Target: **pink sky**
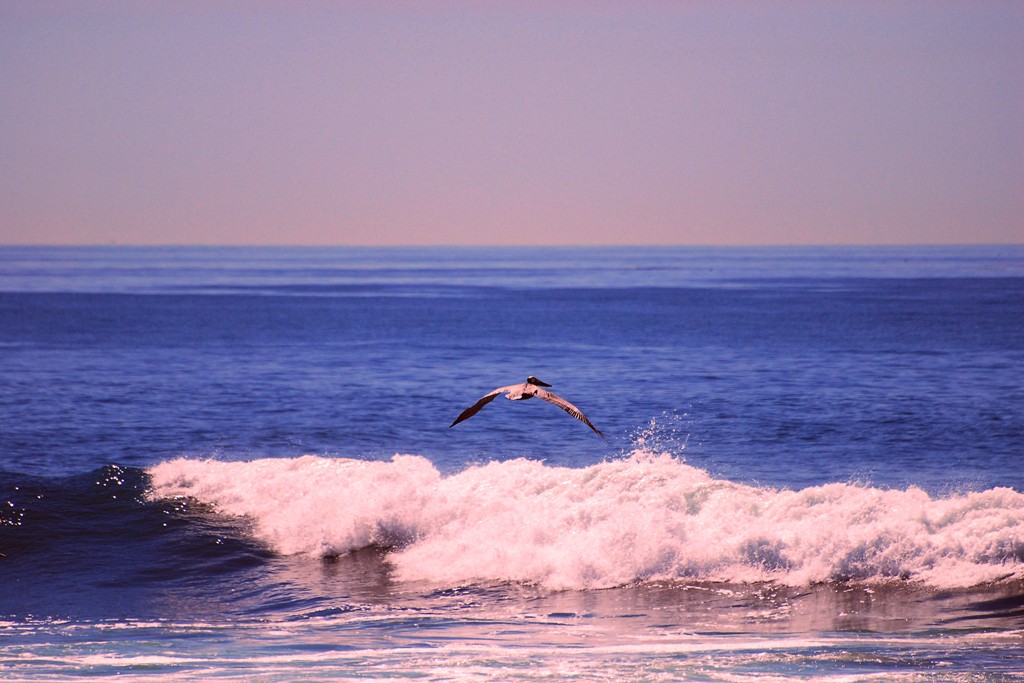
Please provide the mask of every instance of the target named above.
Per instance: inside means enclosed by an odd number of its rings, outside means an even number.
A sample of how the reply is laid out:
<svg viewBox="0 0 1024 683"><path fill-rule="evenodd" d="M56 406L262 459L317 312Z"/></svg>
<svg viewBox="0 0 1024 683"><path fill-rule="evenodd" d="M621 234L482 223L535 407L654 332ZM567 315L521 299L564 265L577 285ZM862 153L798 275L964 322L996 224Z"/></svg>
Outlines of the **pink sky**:
<svg viewBox="0 0 1024 683"><path fill-rule="evenodd" d="M1020 2L623 2L619 3L261 2L0 2L0 244L727 244L1024 242L1024 4Z"/></svg>

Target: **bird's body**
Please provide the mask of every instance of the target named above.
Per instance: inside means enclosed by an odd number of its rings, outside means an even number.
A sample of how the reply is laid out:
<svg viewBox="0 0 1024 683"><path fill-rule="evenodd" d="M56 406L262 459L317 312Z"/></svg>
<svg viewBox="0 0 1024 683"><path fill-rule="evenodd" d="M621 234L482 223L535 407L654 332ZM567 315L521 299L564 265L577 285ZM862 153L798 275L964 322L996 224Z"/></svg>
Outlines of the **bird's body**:
<svg viewBox="0 0 1024 683"><path fill-rule="evenodd" d="M504 394L507 399L514 401L525 400L535 397L540 398L560 408L575 418L583 422L596 433L604 439L603 433L594 426L579 409L569 402L557 395L543 388L552 386L531 375L525 383L500 387L488 393L460 414L453 422L450 427L473 416L481 409L499 395Z"/></svg>

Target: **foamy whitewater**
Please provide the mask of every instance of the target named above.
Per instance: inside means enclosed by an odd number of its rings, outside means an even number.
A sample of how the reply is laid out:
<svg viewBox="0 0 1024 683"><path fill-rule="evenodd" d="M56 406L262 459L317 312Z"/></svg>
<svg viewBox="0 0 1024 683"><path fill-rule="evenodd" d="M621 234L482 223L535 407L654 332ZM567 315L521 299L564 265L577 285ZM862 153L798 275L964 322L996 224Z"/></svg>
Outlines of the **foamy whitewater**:
<svg viewBox="0 0 1024 683"><path fill-rule="evenodd" d="M328 557L374 546L394 549L389 558L401 580L425 580L449 586L485 581L520 581L555 590L608 588L636 582L680 579L729 583L777 582L793 586L838 580L885 581L897 578L940 588L968 587L990 581L1024 578L1024 494L1005 488L934 499L920 489L892 490L838 483L795 491L742 485L716 479L672 456L634 452L628 457L574 469L522 459L485 464L445 477L424 457L398 454L386 463L310 456L293 459L264 459L248 462L178 459L152 467L153 497L187 497L212 506L219 513L250 518L255 536L280 553Z"/></svg>
<svg viewBox="0 0 1024 683"><path fill-rule="evenodd" d="M881 682L1024 683L1024 246L985 247L464 249L142 248L0 247L0 676L5 681L406 681ZM608 441L546 401L495 401L451 429L454 418L492 387L520 382L537 375L586 414Z"/></svg>

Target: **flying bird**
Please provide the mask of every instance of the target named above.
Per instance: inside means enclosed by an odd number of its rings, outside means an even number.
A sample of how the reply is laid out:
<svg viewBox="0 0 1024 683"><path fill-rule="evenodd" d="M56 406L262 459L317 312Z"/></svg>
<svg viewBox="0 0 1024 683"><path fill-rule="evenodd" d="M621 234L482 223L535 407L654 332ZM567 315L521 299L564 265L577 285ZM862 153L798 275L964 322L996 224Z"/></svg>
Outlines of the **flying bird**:
<svg viewBox="0 0 1024 683"><path fill-rule="evenodd" d="M573 417L583 422L602 438L606 438L603 433L594 426L581 411L568 401L553 393L542 388L553 386L538 379L534 376L529 376L525 383L500 387L485 395L459 415L450 426L451 427L471 417L503 392L507 399L514 401L525 400L535 397L540 398L560 408Z"/></svg>

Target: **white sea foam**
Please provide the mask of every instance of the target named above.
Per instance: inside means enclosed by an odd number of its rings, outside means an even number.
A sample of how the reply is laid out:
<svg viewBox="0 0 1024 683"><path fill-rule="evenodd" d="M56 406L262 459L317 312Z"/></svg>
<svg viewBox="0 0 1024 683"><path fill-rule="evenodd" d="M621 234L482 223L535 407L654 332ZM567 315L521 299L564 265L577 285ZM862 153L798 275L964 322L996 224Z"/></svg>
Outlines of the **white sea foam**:
<svg viewBox="0 0 1024 683"><path fill-rule="evenodd" d="M554 589L611 587L636 581L672 579L738 582L774 581L794 586L839 579L874 581L905 579L940 587L969 586L1003 578L1024 578L1024 494L1005 487L935 499L920 489L886 490L841 482L793 491L744 485L717 479L675 457L638 451L626 458L575 469L522 459L471 467L445 477L424 457L397 454L389 461L367 461L310 456L242 462L178 459L151 468L154 498L189 497L213 505L222 514L250 517L256 536L282 554L334 555L373 545L394 547L390 557L399 579L432 581L451 585L489 580L530 582Z"/></svg>

